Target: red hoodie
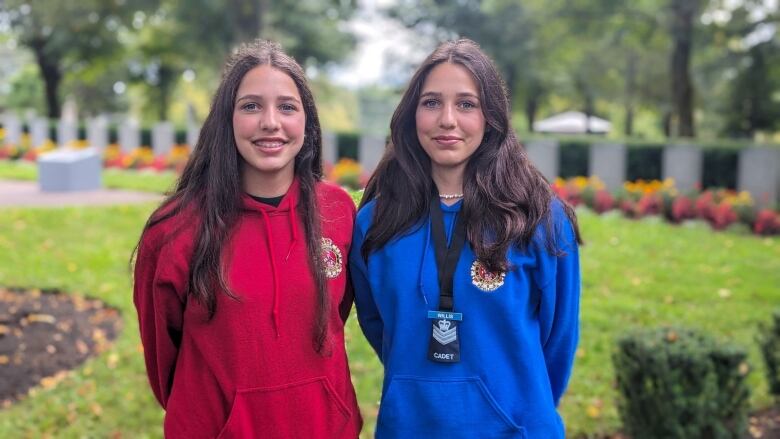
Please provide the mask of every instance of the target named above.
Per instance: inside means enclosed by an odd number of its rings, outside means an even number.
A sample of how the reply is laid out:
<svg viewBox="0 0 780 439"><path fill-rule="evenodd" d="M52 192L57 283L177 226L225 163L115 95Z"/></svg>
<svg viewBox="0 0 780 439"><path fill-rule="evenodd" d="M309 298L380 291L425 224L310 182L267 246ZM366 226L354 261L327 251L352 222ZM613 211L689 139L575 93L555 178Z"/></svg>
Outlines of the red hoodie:
<svg viewBox="0 0 780 439"><path fill-rule="evenodd" d="M277 208L261 203L245 195L242 214L224 251L228 285L241 301L234 300L220 291L216 296L216 314L208 321L206 308L186 294L190 262L198 219L185 213L147 229L139 248L135 269L134 301L137 308L148 376L155 395L166 411L164 431L167 438L356 438L363 426L347 363L343 327L353 300L347 281L346 263L351 241L355 209L353 202L343 190L326 183L318 183L316 189L322 221L322 249L332 306L329 318L329 347L322 356L313 348L313 329L317 302L314 281L309 268L303 224L295 213L300 189L296 179Z"/></svg>

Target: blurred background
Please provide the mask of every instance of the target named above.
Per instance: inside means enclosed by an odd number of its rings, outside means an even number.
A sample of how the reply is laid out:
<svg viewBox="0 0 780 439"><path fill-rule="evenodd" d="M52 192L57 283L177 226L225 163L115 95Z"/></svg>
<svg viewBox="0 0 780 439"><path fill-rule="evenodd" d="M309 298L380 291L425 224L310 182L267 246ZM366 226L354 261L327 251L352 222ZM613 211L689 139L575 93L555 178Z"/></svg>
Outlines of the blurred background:
<svg viewBox="0 0 780 439"><path fill-rule="evenodd" d="M780 312L772 313L780 304L780 49L778 0L79 0L0 0L0 300L0 437L161 437L162 413L147 387L127 262L146 218L176 179L194 144L227 58L239 44L259 37L276 40L303 65L315 93L323 130L326 177L350 189L356 200L384 148L390 117L414 69L440 41L464 36L475 40L496 61L511 97L513 125L532 159L562 198L576 205L586 243L582 251L583 281L581 340L570 388L560 407L570 438L780 437ZM19 373L34 347L20 341L24 331L55 323L66 316L33 308L51 294L75 300L75 311L99 310L98 316L80 318L96 325L113 316L117 323L40 346L40 360L52 368ZM383 373L352 318L346 332L354 383L366 423L363 437L372 437ZM111 206L92 205L79 189L104 190ZM75 364L57 366L57 354L75 346ZM121 200L125 191L148 195L141 204ZM76 184L61 175L66 167L83 178ZM24 300L33 310L17 318ZM26 376L31 385L12 386Z"/></svg>

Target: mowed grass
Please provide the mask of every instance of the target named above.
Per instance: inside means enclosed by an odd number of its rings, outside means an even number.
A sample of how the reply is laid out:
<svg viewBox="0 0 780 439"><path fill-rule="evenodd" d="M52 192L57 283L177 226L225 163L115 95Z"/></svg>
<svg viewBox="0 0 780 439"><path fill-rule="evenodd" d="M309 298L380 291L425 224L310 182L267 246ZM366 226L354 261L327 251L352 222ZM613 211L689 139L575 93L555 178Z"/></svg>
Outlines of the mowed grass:
<svg viewBox="0 0 780 439"><path fill-rule="evenodd" d="M757 408L771 404L760 358L754 339L757 321L767 320L773 307L780 305L780 239L750 236L739 230L716 234L701 222L675 227L654 218L634 222L613 214L601 216L579 210L580 225L587 244L581 250L583 281L581 320L581 341L570 386L560 408L570 436L610 432L620 428L615 408L611 357L616 337L635 327L674 324L706 330L720 339L736 342L748 349L754 371L750 374L753 407ZM36 437L48 435L59 437L105 437L119 433L124 437L161 437L162 412L147 388L127 261L144 223L154 204L115 207L52 209L0 209L0 286L55 287L77 294L96 297L121 310L125 327L114 346L75 370L53 388L36 388L28 398L0 412L0 437ZM363 337L353 316L348 323L346 334L353 379L366 423L363 437L372 437L381 389L382 369ZM135 189L147 175L122 174ZM0 178L9 176L0 166Z"/></svg>

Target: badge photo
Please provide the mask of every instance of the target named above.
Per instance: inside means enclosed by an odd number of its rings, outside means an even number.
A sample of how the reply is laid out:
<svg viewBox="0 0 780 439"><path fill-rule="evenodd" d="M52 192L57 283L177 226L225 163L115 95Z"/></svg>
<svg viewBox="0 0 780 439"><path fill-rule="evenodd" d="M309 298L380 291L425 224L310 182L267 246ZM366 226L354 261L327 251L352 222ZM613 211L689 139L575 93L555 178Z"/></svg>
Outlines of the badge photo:
<svg viewBox="0 0 780 439"><path fill-rule="evenodd" d="M332 241L331 239L323 237L321 241L321 256L326 277L329 279L334 279L343 271L343 259L341 251Z"/></svg>
<svg viewBox="0 0 780 439"><path fill-rule="evenodd" d="M484 292L493 292L504 284L506 273L502 271L500 272L493 272L488 270L483 263L476 259L471 266L471 272L472 284Z"/></svg>

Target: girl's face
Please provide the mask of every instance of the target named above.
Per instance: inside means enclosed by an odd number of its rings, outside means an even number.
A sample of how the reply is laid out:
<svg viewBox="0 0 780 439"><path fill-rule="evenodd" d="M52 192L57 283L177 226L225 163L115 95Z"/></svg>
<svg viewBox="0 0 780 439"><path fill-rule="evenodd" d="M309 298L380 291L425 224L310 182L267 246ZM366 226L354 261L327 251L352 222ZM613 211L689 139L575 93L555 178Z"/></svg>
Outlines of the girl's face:
<svg viewBox="0 0 780 439"><path fill-rule="evenodd" d="M416 125L419 142L431 160L434 172L453 169L462 171L469 159L480 145L485 132L485 121L479 96L479 90L473 77L467 69L459 64L445 62L439 64L430 71L422 87L416 113Z"/></svg>
<svg viewBox="0 0 780 439"><path fill-rule="evenodd" d="M282 71L268 65L261 65L249 71L243 78L238 88L233 114L233 130L237 148L243 160L242 167L242 176L245 187L288 178L291 182L294 175L294 160L303 145L306 119L304 109L298 89L292 78Z"/></svg>

